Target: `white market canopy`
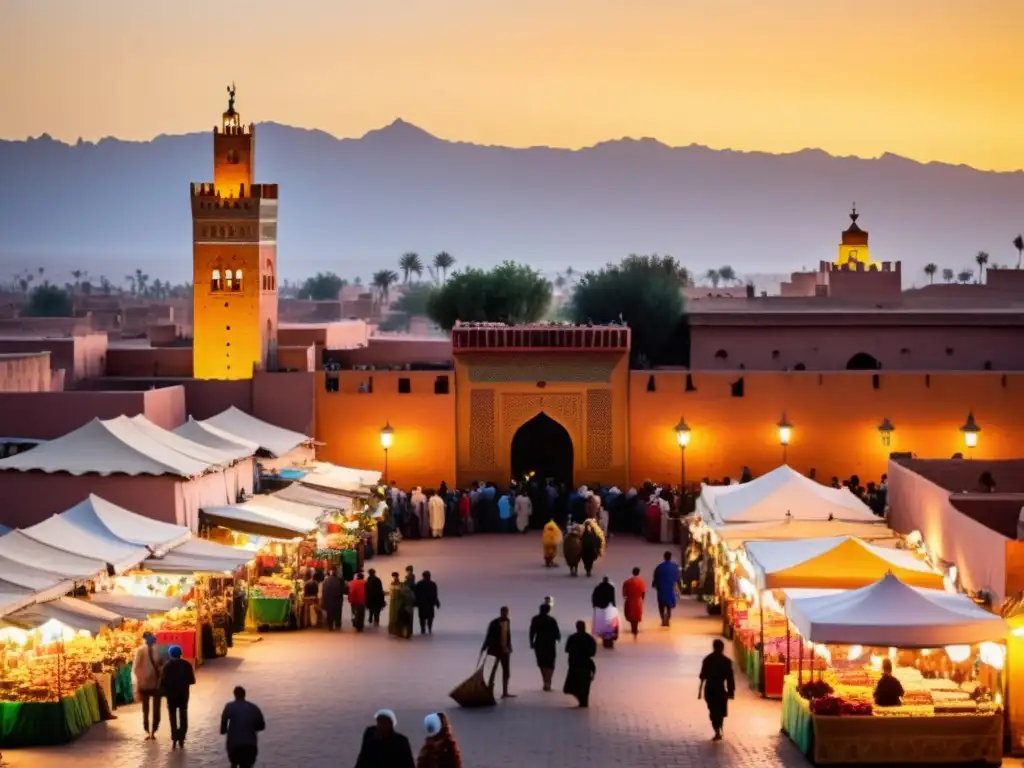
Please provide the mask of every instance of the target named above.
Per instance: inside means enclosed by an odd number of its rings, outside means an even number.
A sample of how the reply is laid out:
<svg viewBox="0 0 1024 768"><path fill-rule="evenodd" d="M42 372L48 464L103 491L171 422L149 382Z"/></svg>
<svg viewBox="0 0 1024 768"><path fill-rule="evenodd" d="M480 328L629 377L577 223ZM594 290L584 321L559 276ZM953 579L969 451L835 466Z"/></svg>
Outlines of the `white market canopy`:
<svg viewBox="0 0 1024 768"><path fill-rule="evenodd" d="M838 520L799 520L792 517L779 521L774 520L762 522L729 524L723 523L714 524L709 528L717 539L732 545L749 541L772 540L792 540L852 536L881 545L894 545L903 539L900 535L879 521L873 522L849 522Z"/></svg>
<svg viewBox="0 0 1024 768"><path fill-rule="evenodd" d="M300 447L310 444L314 441L311 437L267 423L248 414L232 405L226 410L202 422L224 432L255 444L275 457L280 457Z"/></svg>
<svg viewBox="0 0 1024 768"><path fill-rule="evenodd" d="M149 428L142 428L131 418L121 416L110 420L96 419L61 437L41 444L34 449L0 460L0 470L39 471L50 473L64 472L74 475L95 474L104 475L123 474L132 476L145 475L170 475L187 478L199 476L213 469L218 462L195 457L205 448L197 445L186 454L157 438ZM156 430L164 431L154 425L150 425Z"/></svg>
<svg viewBox="0 0 1024 768"><path fill-rule="evenodd" d="M181 601L175 598L139 596L118 593L98 592L90 597L90 602L95 605L128 618L143 620L154 614L161 614L182 606Z"/></svg>
<svg viewBox="0 0 1024 768"><path fill-rule="evenodd" d="M260 448L259 444L245 439L239 436L230 434L206 422L197 421L190 417L188 422L172 431L176 434L191 441L232 455L238 460L253 456Z"/></svg>
<svg viewBox="0 0 1024 768"><path fill-rule="evenodd" d="M299 515L277 508L272 504L263 504L260 496L237 505L205 507L201 510L209 522L230 529L270 536L276 538L291 538L309 533L317 527L317 522L312 517ZM277 504L287 504L280 500Z"/></svg>
<svg viewBox="0 0 1024 768"><path fill-rule="evenodd" d="M151 553L147 547L128 542L116 536L94 515L74 514L78 507L91 505L91 497L68 512L52 516L48 519L21 531L19 533L45 545L80 556L97 558L108 564L118 573L131 569L149 557Z"/></svg>
<svg viewBox="0 0 1024 768"><path fill-rule="evenodd" d="M909 551L872 545L853 537L833 537L833 538L786 541L750 541L744 545L745 568L758 590L804 588L856 589L873 583L891 571L903 581L918 587L940 589L944 587L943 577Z"/></svg>
<svg viewBox="0 0 1024 768"><path fill-rule="evenodd" d="M189 574L190 573L216 573L231 572L245 565L253 559L253 554L246 550L195 538L191 538L162 557L149 559L142 564L144 568L156 572Z"/></svg>
<svg viewBox="0 0 1024 768"><path fill-rule="evenodd" d="M268 494L269 498L301 504L316 508L323 512L343 511L351 508L353 504L352 498L298 483L293 483L278 491Z"/></svg>
<svg viewBox="0 0 1024 768"><path fill-rule="evenodd" d="M144 416L138 415L130 419L133 425L139 430L154 440L184 455L207 464L227 467L248 456L238 456L236 451L227 451L210 447L190 440L172 431L166 430L154 424Z"/></svg>
<svg viewBox="0 0 1024 768"><path fill-rule="evenodd" d="M787 592L786 613L800 634L810 642L825 644L842 644L883 647L928 648L1002 640L1007 636L1008 626L1002 618L985 610L963 595L909 586L891 573L875 583L859 589L809 597L790 597Z"/></svg>
<svg viewBox="0 0 1024 768"><path fill-rule="evenodd" d="M800 520L838 520L848 522L883 522L848 489L836 489L823 485L800 474L786 465L783 465L747 483L728 486L704 486L698 504L702 516L708 524L729 524L777 521L793 518Z"/></svg>
<svg viewBox="0 0 1024 768"><path fill-rule="evenodd" d="M333 490L364 493L377 486L381 483L382 475L381 471L356 469L337 465L325 462L314 462L313 467L299 481L304 484L329 488Z"/></svg>
<svg viewBox="0 0 1024 768"><path fill-rule="evenodd" d="M55 580L79 579L83 580L95 578L99 575L107 572L107 564L100 560L53 548L32 538L21 531L15 529L0 539L0 557L28 568L46 572L54 575Z"/></svg>
<svg viewBox="0 0 1024 768"><path fill-rule="evenodd" d="M55 600L31 605L4 616L3 622L27 630L35 629L50 621L55 620L74 630L85 630L95 635L105 628L117 626L122 623L124 617L120 614L103 607L84 600L70 597L62 597Z"/></svg>
<svg viewBox="0 0 1024 768"><path fill-rule="evenodd" d="M91 530L104 530L112 536L128 544L146 548L158 556L190 540L191 534L187 527L167 523L137 514L105 500L91 493L86 500L59 515L68 522L80 528Z"/></svg>

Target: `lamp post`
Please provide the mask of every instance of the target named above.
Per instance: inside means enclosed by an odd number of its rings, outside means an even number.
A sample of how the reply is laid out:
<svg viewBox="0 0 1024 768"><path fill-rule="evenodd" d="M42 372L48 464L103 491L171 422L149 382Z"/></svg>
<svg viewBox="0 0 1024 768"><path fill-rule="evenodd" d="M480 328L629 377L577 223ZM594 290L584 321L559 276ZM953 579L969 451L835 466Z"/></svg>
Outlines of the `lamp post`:
<svg viewBox="0 0 1024 768"><path fill-rule="evenodd" d="M681 458L681 470L680 474L681 484L680 483L681 490L685 488L685 451L689 441L691 431L682 415L679 422L674 428L678 445L680 446Z"/></svg>
<svg viewBox="0 0 1024 768"><path fill-rule="evenodd" d="M780 445L782 446L782 463L786 465L788 454L788 447L792 434L793 426L787 418L784 411L780 420L777 424Z"/></svg>
<svg viewBox="0 0 1024 768"><path fill-rule="evenodd" d="M885 448L889 448L891 445L891 438L892 434L895 430L895 427L887 416L886 416L877 428L881 438L882 444Z"/></svg>
<svg viewBox="0 0 1024 768"><path fill-rule="evenodd" d="M380 442L384 452L384 460L385 458L383 478L386 487L388 480L388 452L393 443L394 430L388 421L385 425L380 431Z"/></svg>
<svg viewBox="0 0 1024 768"><path fill-rule="evenodd" d="M972 411L968 413L966 423L959 429L963 434L965 444L968 450L968 457L973 458L973 450L976 446L981 428L976 422Z"/></svg>

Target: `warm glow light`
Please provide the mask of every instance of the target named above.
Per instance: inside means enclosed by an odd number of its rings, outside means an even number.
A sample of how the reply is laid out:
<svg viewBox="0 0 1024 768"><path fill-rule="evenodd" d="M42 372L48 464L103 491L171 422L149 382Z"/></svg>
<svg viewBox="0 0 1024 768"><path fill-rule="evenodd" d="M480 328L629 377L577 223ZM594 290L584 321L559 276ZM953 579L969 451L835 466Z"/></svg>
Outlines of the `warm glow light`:
<svg viewBox="0 0 1024 768"><path fill-rule="evenodd" d="M974 432L967 432L964 436L966 446L969 448L973 448L976 447L978 440L978 434Z"/></svg>
<svg viewBox="0 0 1024 768"><path fill-rule="evenodd" d="M832 659L831 653L829 649L824 644L818 644L814 646L815 653L820 657L825 660L828 665L831 665Z"/></svg>
<svg viewBox="0 0 1024 768"><path fill-rule="evenodd" d="M965 661L970 657L971 651L971 647L968 645L951 645L944 648L950 660L954 663L961 663Z"/></svg>
<svg viewBox="0 0 1024 768"><path fill-rule="evenodd" d="M1006 647L1002 644L991 642L982 642L979 647L979 654L981 661L996 670L1003 670L1006 658Z"/></svg>
<svg viewBox="0 0 1024 768"><path fill-rule="evenodd" d="M854 645L849 648L848 657L848 661L854 661L859 658L863 653L864 648L860 645Z"/></svg>
<svg viewBox="0 0 1024 768"><path fill-rule="evenodd" d="M679 423L674 428L679 446L684 449L688 444L690 437L690 428L683 417L681 417Z"/></svg>
<svg viewBox="0 0 1024 768"><path fill-rule="evenodd" d="M882 666L883 661L883 657L872 654L870 658L871 667L876 671L880 671Z"/></svg>
<svg viewBox="0 0 1024 768"><path fill-rule="evenodd" d="M793 425L788 420L784 412L781 419L776 425L778 429L779 441L782 446L788 446L791 440Z"/></svg>
<svg viewBox="0 0 1024 768"><path fill-rule="evenodd" d="M380 433L380 442L383 449L387 450L392 447L394 434L394 430L389 423L386 423L385 427L381 428Z"/></svg>
<svg viewBox="0 0 1024 768"><path fill-rule="evenodd" d="M878 430L884 447L890 447L892 434L895 430L895 427L887 416L878 426Z"/></svg>
<svg viewBox="0 0 1024 768"><path fill-rule="evenodd" d="M965 445L971 449L977 447L978 438L981 428L976 422L974 417L973 412L969 412L965 424L960 429L964 436Z"/></svg>
<svg viewBox="0 0 1024 768"><path fill-rule="evenodd" d="M888 647L888 659L895 661L897 654L897 649L894 647Z"/></svg>

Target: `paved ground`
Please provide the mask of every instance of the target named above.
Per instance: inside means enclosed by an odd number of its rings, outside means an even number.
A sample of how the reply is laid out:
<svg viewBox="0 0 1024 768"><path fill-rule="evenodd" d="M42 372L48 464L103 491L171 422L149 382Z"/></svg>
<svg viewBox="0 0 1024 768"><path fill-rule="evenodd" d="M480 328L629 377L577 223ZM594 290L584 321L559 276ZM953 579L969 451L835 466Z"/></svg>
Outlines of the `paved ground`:
<svg viewBox="0 0 1024 768"><path fill-rule="evenodd" d="M378 707L392 708L417 751L423 736L422 717L441 708L449 712L468 768L611 768L739 767L764 768L808 765L779 733L779 704L758 699L739 676L740 694L732 706L724 743L712 743L704 703L696 699L696 676L702 656L709 651L717 624L688 600L670 631L659 628L653 600L637 642L625 638L613 651L600 650L590 710L577 710L568 696L540 691L540 680L526 636L529 620L546 594L555 597L555 612L565 635L577 618L589 618L589 596L599 574L607 574L618 584L638 565L647 579L663 548L624 538L611 539L607 558L598 564L595 579L569 578L566 569L544 569L537 534L405 543L397 557L372 561L384 576L411 563L418 572L429 568L439 583L441 604L434 636L406 642L390 638L384 629L357 636L350 628L347 607L342 634L313 631L271 635L201 669L192 700L189 742L184 753L171 751L165 722L157 742L144 742L138 706L121 709L117 721L93 727L78 743L58 749L10 751L4 755L9 766L59 768L84 765L123 768L175 766L224 766L226 761L218 731L220 712L234 685L242 683L267 716L268 730L261 741L259 766L347 766L355 764L358 740ZM510 606L513 624L512 684L519 697L486 711L458 711L447 697L448 691L471 672L486 625L503 603ZM555 673L559 689L565 669L564 654Z"/></svg>

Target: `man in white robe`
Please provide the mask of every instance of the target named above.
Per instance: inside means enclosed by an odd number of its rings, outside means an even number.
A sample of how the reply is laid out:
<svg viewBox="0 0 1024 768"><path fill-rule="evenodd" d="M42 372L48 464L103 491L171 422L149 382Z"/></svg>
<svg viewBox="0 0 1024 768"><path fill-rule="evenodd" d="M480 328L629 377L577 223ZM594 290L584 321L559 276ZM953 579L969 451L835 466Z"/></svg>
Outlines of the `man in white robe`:
<svg viewBox="0 0 1024 768"><path fill-rule="evenodd" d="M515 513L516 527L520 533L525 533L528 527L532 511L532 503L528 495L524 493L517 496L515 503Z"/></svg>
<svg viewBox="0 0 1024 768"><path fill-rule="evenodd" d="M428 504L428 511L430 531L433 538L442 538L445 522L445 505L444 501L439 494L433 493L430 497Z"/></svg>

